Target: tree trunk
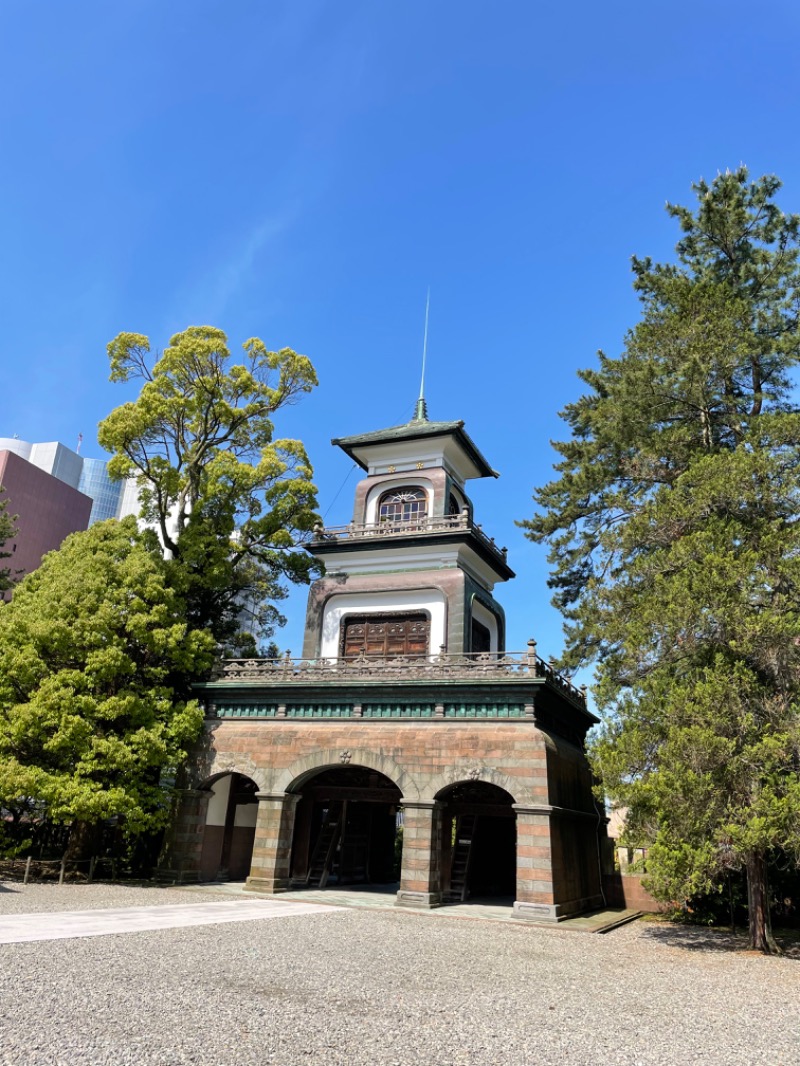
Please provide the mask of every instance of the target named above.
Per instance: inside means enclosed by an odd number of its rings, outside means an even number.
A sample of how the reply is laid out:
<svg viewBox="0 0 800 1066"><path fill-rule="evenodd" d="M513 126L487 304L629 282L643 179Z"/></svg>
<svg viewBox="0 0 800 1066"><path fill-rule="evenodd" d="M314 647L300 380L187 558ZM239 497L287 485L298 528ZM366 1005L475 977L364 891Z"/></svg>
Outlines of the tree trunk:
<svg viewBox="0 0 800 1066"><path fill-rule="evenodd" d="M770 914L766 854L762 851L748 853L746 860L748 903L749 938L751 948L765 953L782 954L772 935Z"/></svg>
<svg viewBox="0 0 800 1066"><path fill-rule="evenodd" d="M101 825L80 820L75 820L72 825L64 858L68 862L80 862L88 860L96 853L96 849L102 829Z"/></svg>

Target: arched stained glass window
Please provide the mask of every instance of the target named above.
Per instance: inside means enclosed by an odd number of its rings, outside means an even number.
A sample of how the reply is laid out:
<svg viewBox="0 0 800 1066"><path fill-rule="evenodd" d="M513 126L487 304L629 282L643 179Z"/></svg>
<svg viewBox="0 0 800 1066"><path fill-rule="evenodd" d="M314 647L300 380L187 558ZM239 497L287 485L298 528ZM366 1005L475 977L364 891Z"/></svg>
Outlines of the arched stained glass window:
<svg viewBox="0 0 800 1066"><path fill-rule="evenodd" d="M410 486L390 490L382 495L379 502L379 523L386 524L421 523L427 516L428 495L423 488Z"/></svg>

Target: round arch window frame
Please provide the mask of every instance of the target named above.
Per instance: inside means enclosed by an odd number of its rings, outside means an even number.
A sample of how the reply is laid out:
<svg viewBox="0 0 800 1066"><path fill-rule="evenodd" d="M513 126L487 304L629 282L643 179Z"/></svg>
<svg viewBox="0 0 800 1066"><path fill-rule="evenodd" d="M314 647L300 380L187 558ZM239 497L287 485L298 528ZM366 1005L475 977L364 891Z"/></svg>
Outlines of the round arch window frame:
<svg viewBox="0 0 800 1066"><path fill-rule="evenodd" d="M394 487L382 492L376 502L376 522L379 527L385 526L405 528L422 527L428 520L429 495L425 488L419 485L408 484ZM392 504L402 508L401 513L394 515L384 513L384 507ZM406 505L421 504L421 508L406 510Z"/></svg>

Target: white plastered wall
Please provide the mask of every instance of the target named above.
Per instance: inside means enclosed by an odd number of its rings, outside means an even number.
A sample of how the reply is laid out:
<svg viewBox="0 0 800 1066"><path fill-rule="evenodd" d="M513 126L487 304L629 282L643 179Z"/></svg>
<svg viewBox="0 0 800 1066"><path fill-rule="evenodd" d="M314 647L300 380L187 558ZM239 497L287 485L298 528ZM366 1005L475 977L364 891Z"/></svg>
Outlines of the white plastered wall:
<svg viewBox="0 0 800 1066"><path fill-rule="evenodd" d="M430 617L430 653L437 652L440 646L446 643L445 630L446 620L445 597L439 589L421 589L408 591L366 592L361 594L333 595L325 605L323 613L320 656L324 658L336 658L339 654L339 643L342 620L349 615L380 614L396 612L425 611Z"/></svg>
<svg viewBox="0 0 800 1066"><path fill-rule="evenodd" d="M206 820L206 825L219 826L225 826L232 779L232 775L228 774L214 782L211 787L212 796L208 804Z"/></svg>
<svg viewBox="0 0 800 1066"><path fill-rule="evenodd" d="M236 805L234 816L234 827L255 827L258 813L258 803L241 803Z"/></svg>
<svg viewBox="0 0 800 1066"><path fill-rule="evenodd" d="M479 623L487 628L490 634L490 651L497 652L499 647L498 624L497 617L473 596L472 603L472 617Z"/></svg>

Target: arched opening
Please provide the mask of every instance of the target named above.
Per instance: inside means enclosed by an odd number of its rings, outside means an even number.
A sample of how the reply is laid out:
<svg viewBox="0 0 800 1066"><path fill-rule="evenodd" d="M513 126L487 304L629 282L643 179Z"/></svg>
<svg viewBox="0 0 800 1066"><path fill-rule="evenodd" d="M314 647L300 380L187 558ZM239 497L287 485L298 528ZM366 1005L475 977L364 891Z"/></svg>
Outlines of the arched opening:
<svg viewBox="0 0 800 1066"><path fill-rule="evenodd" d="M321 888L337 886L390 886L398 880L401 842L399 810L402 794L394 782L378 771L362 766L324 767L289 790L301 796L297 805L291 859L291 883L293 888Z"/></svg>
<svg viewBox="0 0 800 1066"><path fill-rule="evenodd" d="M380 498L378 506L378 521L380 526L391 528L400 527L404 529L421 527L427 518L428 504L428 494L423 488L415 486L403 486L384 493Z"/></svg>
<svg viewBox="0 0 800 1066"><path fill-rule="evenodd" d="M495 653L502 650L500 636L501 631L498 616L474 594L470 601L471 624L470 629L470 645L472 653Z"/></svg>
<svg viewBox="0 0 800 1066"><path fill-rule="evenodd" d="M242 881L248 876L251 866L258 806L256 795L258 787L252 779L235 772L221 775L205 787L211 794L207 810L201 857L201 879L205 881Z"/></svg>
<svg viewBox="0 0 800 1066"><path fill-rule="evenodd" d="M516 889L516 815L513 807L514 799L507 791L489 782L470 781L457 783L441 791L436 798L443 803L442 863L444 901L451 903L488 899L513 901Z"/></svg>

